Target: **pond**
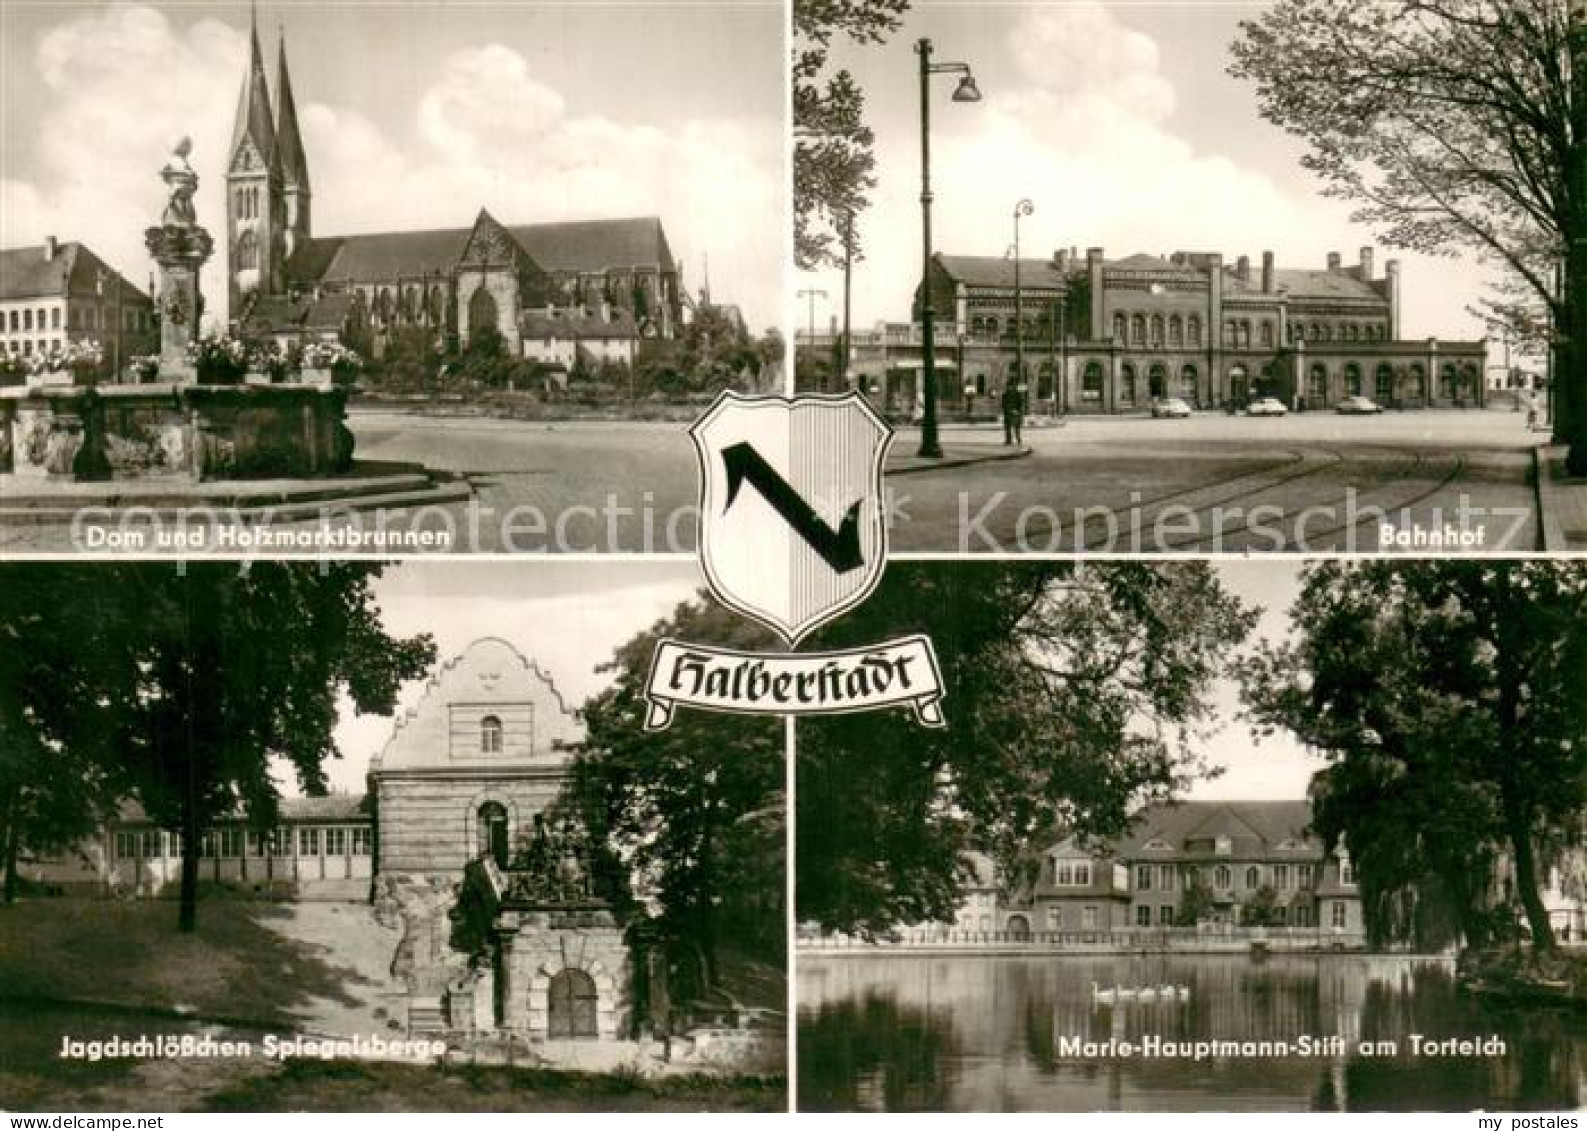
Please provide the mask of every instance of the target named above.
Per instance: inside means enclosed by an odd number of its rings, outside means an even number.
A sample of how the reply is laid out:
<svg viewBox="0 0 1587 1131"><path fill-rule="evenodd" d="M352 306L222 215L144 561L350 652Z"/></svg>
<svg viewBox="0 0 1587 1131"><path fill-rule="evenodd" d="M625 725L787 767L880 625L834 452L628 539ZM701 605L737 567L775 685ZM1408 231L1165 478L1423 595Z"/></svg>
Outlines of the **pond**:
<svg viewBox="0 0 1587 1131"><path fill-rule="evenodd" d="M1450 960L1394 956L1094 955L1022 957L887 955L799 958L798 1090L800 1110L984 1111L1559 1110L1587 1105L1587 1024L1577 1015L1488 1007L1457 992ZM1185 1000L1106 1001L1110 988L1183 986ZM1469 1041L1460 1051L1425 1042ZM1233 1047L1207 1048L1205 1042L1233 1042Z"/></svg>

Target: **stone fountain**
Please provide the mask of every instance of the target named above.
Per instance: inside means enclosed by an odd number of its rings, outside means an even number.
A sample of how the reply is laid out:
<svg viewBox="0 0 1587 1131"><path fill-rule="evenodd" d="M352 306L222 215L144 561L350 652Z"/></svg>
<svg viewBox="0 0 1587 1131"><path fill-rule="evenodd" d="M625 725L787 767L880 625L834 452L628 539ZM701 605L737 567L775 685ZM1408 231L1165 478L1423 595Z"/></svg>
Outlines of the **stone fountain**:
<svg viewBox="0 0 1587 1131"><path fill-rule="evenodd" d="M206 480L325 477L350 470L354 440L345 423L345 390L301 383L265 384L207 383L189 349L198 337L202 308L199 271L213 253L213 237L197 221L193 200L199 180L187 159L192 146L184 137L160 173L169 194L159 225L146 229L145 243L159 270L160 355L154 380L135 384L71 383L0 389L0 471L23 481L89 482L127 479Z"/></svg>

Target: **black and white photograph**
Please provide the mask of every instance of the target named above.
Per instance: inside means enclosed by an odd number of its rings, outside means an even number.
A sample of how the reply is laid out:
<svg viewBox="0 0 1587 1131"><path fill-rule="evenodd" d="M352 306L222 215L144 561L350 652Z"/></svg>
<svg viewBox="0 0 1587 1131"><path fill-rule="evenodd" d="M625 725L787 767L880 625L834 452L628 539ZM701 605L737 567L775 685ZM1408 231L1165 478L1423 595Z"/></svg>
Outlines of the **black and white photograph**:
<svg viewBox="0 0 1587 1131"><path fill-rule="evenodd" d="M1581 669L1587 570L1577 562L1318 562L896 563L870 603L842 622L844 637L910 629L934 637L945 676L946 730L929 733L875 714L800 720L797 729L798 1110L805 1111L1566 1111L1587 1105L1587 853L1587 767Z"/></svg>
<svg viewBox="0 0 1587 1131"><path fill-rule="evenodd" d="M842 4L795 0L796 387L802 391L862 390L901 432L889 469L897 549L928 552L1517 552L1567 549L1581 542L1577 480L1587 463L1570 405L1569 320L1587 292L1570 250L1583 236L1571 193L1587 124L1568 78L1586 50L1563 0L1332 0Z"/></svg>
<svg viewBox="0 0 1587 1131"><path fill-rule="evenodd" d="M685 429L721 389L782 391L785 215L784 8L772 0L671 3L116 4L8 3L0 10L4 111L0 190L0 547L17 552L686 552L694 549L694 464Z"/></svg>
<svg viewBox="0 0 1587 1131"><path fill-rule="evenodd" d="M657 635L678 631L705 642L738 644L746 632L703 594L694 562L559 563L417 559L395 564L92 562L0 566L0 819L5 891L0 908L0 1109L12 1111L783 1111L787 1109L785 765L782 721L682 712L667 731L645 732L642 688Z"/></svg>

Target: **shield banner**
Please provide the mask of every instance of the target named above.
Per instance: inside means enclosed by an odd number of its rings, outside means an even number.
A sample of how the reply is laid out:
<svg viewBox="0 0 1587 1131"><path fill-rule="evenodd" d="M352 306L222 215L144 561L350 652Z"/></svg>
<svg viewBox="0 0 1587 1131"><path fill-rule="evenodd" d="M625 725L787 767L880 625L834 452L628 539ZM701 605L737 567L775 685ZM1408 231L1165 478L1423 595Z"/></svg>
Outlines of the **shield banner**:
<svg viewBox="0 0 1587 1131"><path fill-rule="evenodd" d="M728 390L690 429L701 467L701 560L713 591L724 604L775 629L792 645L820 625L861 602L879 582L887 551L881 475L893 433L860 394L747 397Z"/></svg>

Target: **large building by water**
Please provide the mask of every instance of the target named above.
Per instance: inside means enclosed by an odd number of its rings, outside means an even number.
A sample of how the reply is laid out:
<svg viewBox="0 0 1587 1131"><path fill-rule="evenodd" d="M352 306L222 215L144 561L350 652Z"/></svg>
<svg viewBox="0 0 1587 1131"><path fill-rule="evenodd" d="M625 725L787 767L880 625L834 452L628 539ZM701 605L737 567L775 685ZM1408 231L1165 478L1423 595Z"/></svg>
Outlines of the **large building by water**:
<svg viewBox="0 0 1587 1131"><path fill-rule="evenodd" d="M1344 845L1329 850L1311 828L1311 803L1305 800L1189 801L1151 806L1141 813L1126 836L1107 844L1086 843L1072 836L1062 839L1039 854L1032 877L1021 881L1003 877L988 857L972 852L954 921L908 929L906 941L929 942L949 934L963 941L1106 941L1108 937L1191 930L1214 933L1257 926L1280 937L1287 933L1322 941L1364 944L1365 928L1356 863ZM1558 939L1567 943L1587 940L1587 858L1578 852L1550 862L1541 895ZM1490 880L1497 899L1513 902L1509 860L1502 858Z"/></svg>
<svg viewBox="0 0 1587 1131"><path fill-rule="evenodd" d="M1149 807L1138 817L1128 835L1108 845L1087 844L1074 837L1063 838L1040 854L1034 876L1028 883L1006 886L1003 896L989 906L986 889L996 886L984 861L976 872L988 882L973 884L954 928L1016 938L1045 934L1106 934L1187 927L1213 928L1254 926L1322 931L1357 940L1363 936L1361 904L1353 863L1344 849L1329 852L1312 831L1309 801L1188 801Z"/></svg>

